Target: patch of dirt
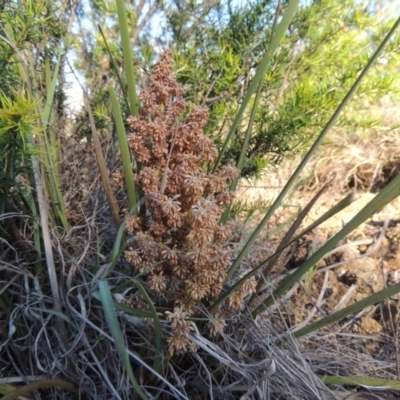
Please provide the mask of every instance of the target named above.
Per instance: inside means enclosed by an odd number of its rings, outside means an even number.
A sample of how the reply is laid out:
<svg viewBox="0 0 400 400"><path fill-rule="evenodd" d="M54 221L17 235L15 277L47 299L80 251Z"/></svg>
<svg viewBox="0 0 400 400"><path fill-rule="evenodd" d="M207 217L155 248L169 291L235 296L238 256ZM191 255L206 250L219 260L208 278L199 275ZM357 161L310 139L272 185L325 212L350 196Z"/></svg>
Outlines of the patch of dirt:
<svg viewBox="0 0 400 400"><path fill-rule="evenodd" d="M378 165L368 162L357 166L353 174L349 179L347 185L347 189L362 191L369 191L372 193L377 193L381 190L395 178L400 171L400 157L393 157L395 158L387 160L383 165Z"/></svg>
<svg viewBox="0 0 400 400"><path fill-rule="evenodd" d="M325 183L333 179L329 187L322 195L303 221L303 228L315 221L350 193L354 192L354 200L350 205L299 240L277 263L273 280L275 287L282 278L297 268L354 217L388 184L400 173L400 151L392 151L400 148L400 134L392 136L349 140L345 137L342 145L338 140L336 149L332 143L307 167L295 193L288 198L272 219L260 248L264 248L271 255L286 231L272 234L276 227L299 213ZM294 327L305 322L310 323L362 300L400 281L400 198L397 198L361 225L342 242L337 245L337 250L321 261L304 278L302 282L283 307L264 316L275 321L284 319L286 327ZM332 347L348 340L348 347L357 354L363 352L379 362L390 363L399 353L399 318L400 296L396 295L326 328L326 333L333 332ZM246 198L250 204L261 204L267 207L277 196L299 162L299 158L267 175L263 182L245 183L241 186L240 199ZM392 372L397 376L398 372L394 367ZM343 332L343 339L336 332ZM310 342L305 347L316 345Z"/></svg>
<svg viewBox="0 0 400 400"><path fill-rule="evenodd" d="M341 308L363 299L391 285L400 281L400 223L394 220L385 231L376 223L364 224L363 230L353 233L346 242L337 247L337 251L327 257L319 267L320 271L329 271L328 295L324 305L327 312L333 311L342 300ZM287 263L287 268L291 269L299 267L310 255L310 250L314 246L320 247L325 241L319 242L317 246L314 241L315 236L309 235L295 244L292 254ZM317 297L321 289L321 283L318 277L321 273L316 270L314 274L314 285L310 286L309 296ZM320 238L325 238L325 235L320 235ZM352 292L349 294L350 287Z"/></svg>

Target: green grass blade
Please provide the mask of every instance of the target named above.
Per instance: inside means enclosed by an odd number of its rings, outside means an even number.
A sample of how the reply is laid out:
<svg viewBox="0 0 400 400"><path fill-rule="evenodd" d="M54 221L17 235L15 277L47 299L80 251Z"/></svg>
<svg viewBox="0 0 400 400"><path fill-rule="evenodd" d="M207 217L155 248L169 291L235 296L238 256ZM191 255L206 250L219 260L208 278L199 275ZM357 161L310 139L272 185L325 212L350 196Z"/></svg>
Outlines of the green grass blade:
<svg viewBox="0 0 400 400"><path fill-rule="evenodd" d="M317 227L336 214L340 212L354 201L355 197L353 193L343 199L314 222L306 228L298 235L291 239L288 245L292 244L311 231ZM271 235L272 237L272 232Z"/></svg>
<svg viewBox="0 0 400 400"><path fill-rule="evenodd" d="M53 106L54 99L56 87L57 86L58 76L60 68L62 53L62 49L60 49L58 54L57 61L54 71L50 86L48 88L46 95L46 102L45 107L42 114L42 121L45 127L47 127L49 123Z"/></svg>
<svg viewBox="0 0 400 400"><path fill-rule="evenodd" d="M133 116L139 116L139 101L136 92L135 71L134 73L133 57L130 40L130 36L129 32L128 23L125 6L125 0L116 0L118 16L119 26L121 35L121 39L123 51L124 65L126 78L128 86L128 94L130 105L130 111Z"/></svg>
<svg viewBox="0 0 400 400"><path fill-rule="evenodd" d="M37 76L37 72L34 68L35 63L34 58L28 51L27 56L27 60L22 61L18 64L21 80L25 83L31 98L34 100L36 111L35 115L39 116L35 122L40 131L43 135L38 136L38 141L42 142L40 148L44 155L43 163L46 168L46 182L47 195L51 201L51 206L49 214L50 221L54 220L54 215L58 217L58 221L67 232L70 228L67 220L63 196L60 189L61 185L57 170L57 151L54 142L51 138L51 129L49 129L49 125L52 113L56 88L59 75L61 60L63 51L60 47L58 51L57 60L54 67L54 71L51 77L49 61L48 57L45 58L45 63L44 67L46 84L46 102L43 108L40 107L41 99L40 101L37 94L31 87L38 87ZM37 132L32 125L32 136ZM38 243L37 236L35 230L35 243ZM29 139L30 147L33 139Z"/></svg>
<svg viewBox="0 0 400 400"><path fill-rule="evenodd" d="M273 303L273 299L282 295L306 273L310 269L330 251L334 249L338 242L344 239L347 235L353 231L361 224L393 200L400 195L400 175L399 175L394 179L370 202L350 221L334 236L329 240L307 260L303 264L303 265L285 279L274 292L274 296L267 298L265 302L254 311L253 316L256 315L264 310Z"/></svg>
<svg viewBox="0 0 400 400"><path fill-rule="evenodd" d="M44 180L41 173L41 169L38 160L32 154L31 158L38 204L39 210L41 229L47 269L47 279L49 280L52 294L52 299L55 311L62 313L62 303L60 295L59 285L53 252L52 242L50 232L48 209L48 202L46 201L44 185L43 184ZM65 347L68 348L68 340L64 323L61 318L57 318L57 323L60 337Z"/></svg>
<svg viewBox="0 0 400 400"><path fill-rule="evenodd" d="M124 219L120 225L111 255L111 259L109 264L105 270L101 274L98 278L105 279L115 266L120 258L122 254L123 250L122 242L124 237L124 233L126 226L126 219ZM128 215L132 215L136 213L141 204L143 204L147 197L145 196L131 208ZM93 291L95 287L94 285Z"/></svg>
<svg viewBox="0 0 400 400"><path fill-rule="evenodd" d="M18 387L10 384L1 384L0 387L0 394L2 395L6 395L18 389Z"/></svg>
<svg viewBox="0 0 400 400"><path fill-rule="evenodd" d="M309 226L304 230L299 235L295 237L283 248L276 250L274 254L267 258L249 272L238 281L228 290L223 293L220 297L215 300L209 308L209 311L212 312L216 310L234 291L239 289L246 281L256 274L269 263L273 259L278 256L289 246L316 227L316 222L321 223L328 219L333 215L332 210L339 212L353 202L354 198L353 193L341 201L335 206L318 219L318 220ZM287 222L283 223L286 224Z"/></svg>
<svg viewBox="0 0 400 400"><path fill-rule="evenodd" d="M130 307L118 302L113 300L113 304L115 309L122 311L130 315L141 318L153 318L153 316L151 312L141 310ZM100 292L96 291L92 293L92 297L100 301L101 301L101 299Z"/></svg>
<svg viewBox="0 0 400 400"><path fill-rule="evenodd" d="M243 167L245 161L250 140L256 114L263 85L261 81L260 83L257 92L255 100L253 106L249 122L239 159L237 163L237 168L241 171ZM225 224L229 217L232 208L232 204L228 204L221 218L221 223ZM231 184L230 191L236 191L240 178L240 176L234 180Z"/></svg>
<svg viewBox="0 0 400 400"><path fill-rule="evenodd" d="M267 50L256 71L255 75L250 84L241 106L235 117L234 121L229 131L226 139L219 153L218 158L214 167L214 173L219 166L226 151L230 141L232 138L247 107L250 100L264 76L266 70L269 65L274 54L286 32L294 15L299 3L299 0L289 0L289 4L281 21L272 37Z"/></svg>
<svg viewBox="0 0 400 400"><path fill-rule="evenodd" d="M129 360L129 356L127 352L126 346L120 328L115 311L110 289L106 281L100 281L99 286L100 296L104 311L106 319L112 335L115 341L116 346L124 366L126 370L130 381L137 393L143 400L149 400L145 394L139 385L133 373L132 367Z"/></svg>
<svg viewBox="0 0 400 400"><path fill-rule="evenodd" d="M256 95L253 106L248 126L242 147L241 153L239 159L237 163L237 169L242 170L245 161L250 140L253 128L255 118L263 86L262 82L260 82ZM236 190L239 181L239 177L232 182L231 187L232 191Z"/></svg>
<svg viewBox="0 0 400 400"><path fill-rule="evenodd" d="M133 282L138 289L141 294L148 305L154 322L155 340L156 347L153 365L153 369L157 372L161 372L163 368L163 355L162 348L163 350L162 341L162 329L158 314L152 301L148 294L142 285L138 281L134 280Z"/></svg>
<svg viewBox="0 0 400 400"><path fill-rule="evenodd" d="M271 261L275 257L279 255L283 252L284 248L280 249L282 250L277 251L271 256L267 258L260 264L245 275L215 300L208 309L211 313L215 311L233 292L237 290L250 278L255 275ZM287 244L290 245L291 243Z"/></svg>
<svg viewBox="0 0 400 400"><path fill-rule="evenodd" d="M58 147L56 131L53 127L55 120L53 107L50 113L50 118L47 131L49 140L51 154L50 156L52 161L57 167L55 170L58 184L60 187L60 179L58 166L60 162L59 163L58 156ZM45 75L46 89L49 90L52 86L52 74L50 62L50 55L48 49L46 49L45 54L45 58L44 71ZM58 66L56 64L56 69Z"/></svg>
<svg viewBox="0 0 400 400"><path fill-rule="evenodd" d="M353 376L341 377L343 376L317 376L324 384L329 385L337 385L344 386L342 385L356 386L360 386L377 389L384 390L393 390L400 391L400 380L395 380L371 377Z"/></svg>
<svg viewBox="0 0 400 400"><path fill-rule="evenodd" d="M25 190L20 190L21 197L26 204L27 204L30 211L30 214L33 218L32 224L33 228L33 239L34 245L36 252L36 272L40 280L43 279L43 266L41 254L42 254L42 245L41 232L39 222L39 217L32 189L34 185L34 181L31 176L31 185L28 185Z"/></svg>
<svg viewBox="0 0 400 400"><path fill-rule="evenodd" d="M76 327L72 320L65 314L61 312L57 312L56 310L44 308L40 308L32 307L31 309L33 310L42 312L52 314L62 319L72 326L75 330L76 328Z"/></svg>
<svg viewBox="0 0 400 400"><path fill-rule="evenodd" d="M359 76L356 81L339 106L323 130L292 175L263 219L254 231L234 262L229 270L228 279L230 278L239 266L241 262L250 250L252 245L269 221L271 217L281 204L289 191L308 162L326 135L337 119L344 108L350 100L360 85L363 79L371 68L393 35L395 31L400 24L400 17L386 36Z"/></svg>
<svg viewBox="0 0 400 400"><path fill-rule="evenodd" d="M79 390L74 384L61 379L46 379L32 382L23 386L15 387L17 388L13 391L0 398L3 400L27 399L26 395L32 392L36 391L40 389L57 388L65 389L69 391L74 393L74 398L78 397ZM2 388L7 388L12 387L12 385L6 385Z"/></svg>
<svg viewBox="0 0 400 400"><path fill-rule="evenodd" d="M109 93L115 122L122 161L124 172L125 181L127 189L128 198L130 209L137 203L137 199L135 186L132 168L131 158L129 149L127 141L126 133L124 125L121 111L117 97L114 89L110 84L109 89Z"/></svg>
<svg viewBox="0 0 400 400"><path fill-rule="evenodd" d="M56 173L57 167L54 165L55 161L52 156L57 151L52 146L47 134L49 131L49 124L53 107L54 98L59 74L62 54L62 49L60 49L58 55L52 79L50 85L47 89L46 98L46 104L41 116L43 131L44 129L44 140L46 151L47 172L50 179L51 191L53 198L53 207L64 229L68 232L70 228L68 222L63 197L60 188L61 184Z"/></svg>
<svg viewBox="0 0 400 400"><path fill-rule="evenodd" d="M277 249L279 255L281 250L287 247L293 238L294 234L297 230L314 205L320 197L330 184L330 181L324 185L306 206L300 213L287 232L284 236ZM256 291L260 291L269 273L272 269L278 260L278 256L274 256L262 272L263 277L259 281ZM253 295L250 303L255 299L255 295Z"/></svg>
<svg viewBox="0 0 400 400"><path fill-rule="evenodd" d="M124 98L125 103L127 107L128 110L129 108L129 102L126 96L126 94L124 88L123 82L116 63L111 51L108 45L108 43L102 29L101 28L99 24L98 26L98 30L99 28L100 33L103 38L106 49L110 58L113 69L115 74L116 74L118 81L120 85L121 91Z"/></svg>
<svg viewBox="0 0 400 400"><path fill-rule="evenodd" d="M351 193L351 194L347 196L338 203L333 207L330 209L314 222L307 227L302 233L298 235L295 239L296 240L317 227L333 216L340 212L349 205L355 200L355 193Z"/></svg>
<svg viewBox="0 0 400 400"><path fill-rule="evenodd" d="M268 236L272 238L275 234L279 233L287 226L291 223L296 219L298 214L294 214L287 219L287 220L275 227L269 231Z"/></svg>
<svg viewBox="0 0 400 400"><path fill-rule="evenodd" d="M364 309L370 306L380 302L390 297L395 295L400 292L400 282L390 287L382 290L372 295L349 306L341 310L319 320L305 327L293 332L294 337L298 338L306 335L310 333L314 332L323 327L333 323L339 321Z"/></svg>

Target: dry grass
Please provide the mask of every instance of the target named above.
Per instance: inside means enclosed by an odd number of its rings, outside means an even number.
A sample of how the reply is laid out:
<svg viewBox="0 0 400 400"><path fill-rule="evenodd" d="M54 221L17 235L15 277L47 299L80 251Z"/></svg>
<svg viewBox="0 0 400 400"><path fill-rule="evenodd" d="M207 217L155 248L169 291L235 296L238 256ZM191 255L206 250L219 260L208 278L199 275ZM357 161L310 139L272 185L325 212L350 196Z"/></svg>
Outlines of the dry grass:
<svg viewBox="0 0 400 400"><path fill-rule="evenodd" d="M288 334L290 326L288 316L292 312L282 302L268 319L251 320L245 311L229 321L225 331L217 341L195 331L190 338L201 349L197 352L171 358L161 380L152 381L145 369L151 360L140 357L153 347L152 324L119 312L119 320L135 372L146 390L154 399L337 399L341 393L350 394L348 390L337 388L334 393L320 383L315 374L361 375L397 379L397 361L391 355L396 350L394 340L388 335L377 337L355 334L336 325L327 332L314 334L299 341L294 339ZM79 388L82 398L95 399L131 399L135 398L107 327L100 304L90 295L93 280L97 255L96 242L90 242L96 231L91 226L92 219L88 218L87 225L76 230L80 244L66 237L54 242L57 252L65 315L69 317L67 327L70 338L68 349L63 348L58 336L54 315L50 312L52 304L49 285L31 273L26 260L20 260L18 271L9 265L16 264L7 251L2 256L3 276L9 278L8 293L18 294L13 312L5 326L9 339L1 344L1 368L3 383L8 378L19 377L23 383L38 379L60 378L72 382ZM71 399L72 394L59 388L40 391L42 399ZM128 281L121 264L108 280L113 288ZM379 354L367 351L364 344L376 340L382 343ZM126 299L134 297L134 289L128 285L125 295ZM68 248L78 250L78 245L81 250L72 256ZM8 265L3 259L8 255Z"/></svg>
<svg viewBox="0 0 400 400"><path fill-rule="evenodd" d="M371 112L381 119L382 125L367 132L356 131L352 134L337 127L330 132L315 156L311 160L303 173L297 187L302 192L308 192L315 193L325 183L334 178L328 197L336 196L352 190L363 192L370 191L375 192L382 188L400 169L400 117L398 113L398 105L388 100L380 107L373 107ZM302 155L285 160L275 169L265 172L265 176L257 182L242 182L241 193L251 201L257 203L261 198L263 203L273 200L290 177L296 166L300 161ZM303 201L302 195L290 196L291 203L296 200Z"/></svg>
<svg viewBox="0 0 400 400"><path fill-rule="evenodd" d="M367 134L358 132L351 135L338 129L329 133L327 139L305 169L294 191L288 198L283 205L276 222L283 222L305 205L324 184L331 181L329 188L321 197L306 221L307 223L315 220L350 192L355 192L357 201L341 213L327 222L325 226L336 228L341 226L351 218L381 189L400 172L400 137L399 133L400 119L392 102L389 105L385 103L384 108L387 112L375 110L386 122L388 131L372 130ZM301 154L293 158L284 160L277 168L266 171L264 177L258 181L254 182L243 181L239 189L239 198L245 209L265 209L277 196L301 160ZM399 199L384 209L377 218L386 213L398 218Z"/></svg>
<svg viewBox="0 0 400 400"><path fill-rule="evenodd" d="M0 383L27 383L44 379L62 379L74 383L80 392L79 398L94 399L136 399L116 349L114 340L110 334L100 302L93 295L97 270L107 263L116 234L101 187L91 150L76 142L67 159L70 172L64 174L70 215L76 224L68 235L52 238L69 342L65 349L58 334L50 286L45 276L34 271L32 254L20 254L9 243L3 243L0 261L1 293L7 291L13 304L13 312L8 316L0 314L0 331L4 339L0 346ZM278 302L264 318L251 319L246 309L229 318L224 332L216 339L194 329L189 338L199 348L198 352L172 356L161 376L153 377L151 368L154 345L154 330L151 321L135 317L118 310L118 318L135 374L150 399L291 399L343 399L353 393L349 388L333 387L329 389L318 380L316 374L373 376L388 379L399 379L397 327L378 336L355 334L350 328L350 321L332 326L326 331L312 334L300 340L294 340L290 333L295 326L292 316L296 314L288 302ZM322 203L327 206L350 189L366 192L384 183L389 175L384 167L399 159L392 149L400 149L400 139L394 131L383 136L372 134L367 138L342 136L338 133L332 134L331 143L325 144L319 157L311 163L301 184L302 190L273 221L275 225L284 220L336 172L334 183ZM121 260L107 279L112 289L119 288L114 300L130 305L140 302L137 290L131 282L128 263ZM261 195L265 204L276 195L277 188L283 185L298 160L290 160L281 165L275 174L268 174L262 185L254 186L254 192ZM275 244L274 239L263 237L243 263L250 267L271 252ZM37 399L73 399L77 396L63 389L45 389L35 395ZM162 321L164 334L168 336L170 329L166 321ZM110 156L110 170L114 171L116 163ZM107 152L111 149L111 139L105 141ZM247 194L251 191L243 185L240 191ZM254 193L249 196L251 204L256 197ZM315 217L324 211L321 206ZM120 196L122 210L124 196ZM397 214L400 207L391 211ZM249 232L244 229L241 236Z"/></svg>

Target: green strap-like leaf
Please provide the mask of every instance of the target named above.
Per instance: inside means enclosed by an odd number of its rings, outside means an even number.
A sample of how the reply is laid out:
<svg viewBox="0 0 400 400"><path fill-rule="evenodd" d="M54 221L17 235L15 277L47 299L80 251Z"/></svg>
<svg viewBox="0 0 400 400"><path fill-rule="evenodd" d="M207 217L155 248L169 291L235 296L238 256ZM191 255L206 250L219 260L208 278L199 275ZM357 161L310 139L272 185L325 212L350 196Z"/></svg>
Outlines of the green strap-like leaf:
<svg viewBox="0 0 400 400"><path fill-rule="evenodd" d="M239 289L248 279L256 274L263 268L268 265L269 262L279 255L289 246L316 227L316 221L304 230L300 234L293 238L287 243L285 247L275 251L273 255L264 260L257 266L238 281L234 285L211 304L208 311L212 312L216 310L234 291ZM318 219L318 224L322 223L328 219L333 215L348 206L353 200L353 195L349 195L330 210ZM336 212L332 213L333 209Z"/></svg>
<svg viewBox="0 0 400 400"><path fill-rule="evenodd" d="M342 111L354 94L360 85L363 79L376 61L387 43L389 42L395 31L400 24L400 18L399 18L369 61L350 90L345 97L329 121L300 164L292 175L263 219L251 235L243 248L231 266L228 278L234 273L250 250L253 244L264 228L268 223L271 217L279 207L302 171L330 129L334 124Z"/></svg>
<svg viewBox="0 0 400 400"><path fill-rule="evenodd" d="M128 86L128 94L130 105L130 109L131 115L135 116L139 116L139 101L136 92L135 71L134 73L133 56L131 46L129 29L128 22L125 5L126 4L124 0L116 0L118 16L119 26L120 30L123 53L125 73Z"/></svg>
<svg viewBox="0 0 400 400"><path fill-rule="evenodd" d="M400 292L400 282L390 287L382 290L370 296L347 307L339 311L325 317L324 318L294 332L293 335L297 338L304 336L310 333L314 332L323 327L333 323L339 321L364 309L370 306L378 303Z"/></svg>
<svg viewBox="0 0 400 400"><path fill-rule="evenodd" d="M130 362L129 357L119 324L117 318L110 290L107 282L102 280L99 283L100 296L108 326L114 339L118 352L122 360L124 366L126 370L130 381L139 396L144 400L149 400L145 394L139 385L133 373L132 367Z"/></svg>
<svg viewBox="0 0 400 400"><path fill-rule="evenodd" d="M112 53L110 49L102 28L98 24L98 28L103 38L106 49L110 58L113 69L114 72L118 80L120 86L121 92L124 98L124 99L127 109L129 109L129 102L126 96L125 90L120 73L119 72L118 68Z"/></svg>
<svg viewBox="0 0 400 400"><path fill-rule="evenodd" d="M157 312L153 303L151 299L146 291L143 286L139 282L135 280L133 282L140 292L148 305L154 322L154 328L156 347L156 353L154 357L153 368L156 372L161 372L163 368L163 364L162 341L162 329L160 321Z"/></svg>
<svg viewBox="0 0 400 400"><path fill-rule="evenodd" d="M112 108L112 110L116 126L117 135L120 149L124 173L125 180L130 208L136 204L137 200L136 192L132 168L132 165L130 153L127 141L127 138L124 125L121 111L120 106L114 89L110 84L109 88L109 92Z"/></svg>
<svg viewBox="0 0 400 400"><path fill-rule="evenodd" d="M262 82L260 82L256 96L253 106L249 122L239 159L237 163L237 168L241 171L243 167L246 157L251 135L258 105L262 90ZM221 223L225 224L229 217L232 208L232 204L228 204L221 218ZM237 188L240 179L239 175L231 184L230 190L234 192Z"/></svg>
<svg viewBox="0 0 400 400"><path fill-rule="evenodd" d="M273 303L274 299L282 295L294 284L310 269L330 251L334 249L338 242L344 239L348 234L352 232L360 225L393 200L400 195L400 175L399 175L394 179L350 221L335 235L329 240L307 260L294 272L286 278L283 281L275 291L273 296L270 297L254 311L254 315L260 313Z"/></svg>

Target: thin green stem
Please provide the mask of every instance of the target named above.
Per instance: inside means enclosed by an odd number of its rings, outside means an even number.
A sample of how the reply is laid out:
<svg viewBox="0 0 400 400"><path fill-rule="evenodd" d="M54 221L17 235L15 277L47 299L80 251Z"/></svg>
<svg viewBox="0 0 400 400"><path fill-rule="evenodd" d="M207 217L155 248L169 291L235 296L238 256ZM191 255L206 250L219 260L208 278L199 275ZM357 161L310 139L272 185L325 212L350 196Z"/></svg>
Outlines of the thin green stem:
<svg viewBox="0 0 400 400"><path fill-rule="evenodd" d="M138 98L136 92L136 87L135 74L133 62L133 57L130 40L129 27L126 12L124 0L116 0L119 24L120 31L123 51L124 65L128 87L128 94L130 105L130 111L133 116L139 116L139 103Z"/></svg>

